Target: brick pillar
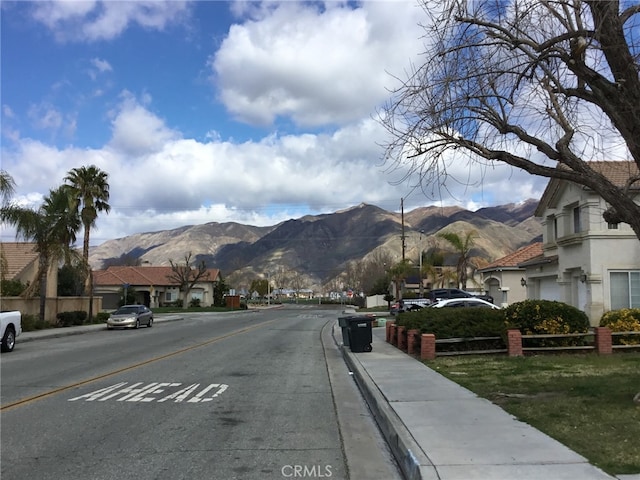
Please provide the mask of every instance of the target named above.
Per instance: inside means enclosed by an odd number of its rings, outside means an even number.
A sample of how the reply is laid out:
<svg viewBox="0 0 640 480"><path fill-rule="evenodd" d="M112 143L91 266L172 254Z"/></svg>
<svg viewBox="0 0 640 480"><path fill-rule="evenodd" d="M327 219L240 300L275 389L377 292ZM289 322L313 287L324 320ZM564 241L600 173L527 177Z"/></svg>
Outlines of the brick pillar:
<svg viewBox="0 0 640 480"><path fill-rule="evenodd" d="M613 350L612 347L612 339L611 330L606 327L594 327L595 339L595 349L598 354L611 354Z"/></svg>
<svg viewBox="0 0 640 480"><path fill-rule="evenodd" d="M392 345L397 346L397 328L395 323L392 323L390 327L390 342L388 342Z"/></svg>
<svg viewBox="0 0 640 480"><path fill-rule="evenodd" d="M388 321L385 325L386 331L386 342L389 343L390 343L391 339L391 327L392 323Z"/></svg>
<svg viewBox="0 0 640 480"><path fill-rule="evenodd" d="M416 344L420 334L420 331L417 329L412 329L407 332L407 353L410 355L416 355L417 346Z"/></svg>
<svg viewBox="0 0 640 480"><path fill-rule="evenodd" d="M515 356L523 356L522 341L522 336L520 331L516 329L509 329L507 332L507 340L508 356L512 357Z"/></svg>
<svg viewBox="0 0 640 480"><path fill-rule="evenodd" d="M397 329L397 334L398 338L397 345L400 350L405 351L407 350L407 336L406 327L404 326L398 326Z"/></svg>
<svg viewBox="0 0 640 480"><path fill-rule="evenodd" d="M436 358L436 351L435 334L421 334L421 345L420 358L423 360L432 360Z"/></svg>

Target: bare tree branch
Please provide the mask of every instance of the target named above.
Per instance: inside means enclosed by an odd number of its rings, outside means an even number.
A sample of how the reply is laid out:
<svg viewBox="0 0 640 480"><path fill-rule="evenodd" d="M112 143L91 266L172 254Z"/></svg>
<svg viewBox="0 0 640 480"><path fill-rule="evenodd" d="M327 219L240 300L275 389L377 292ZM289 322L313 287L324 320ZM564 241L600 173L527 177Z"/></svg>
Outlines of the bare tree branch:
<svg viewBox="0 0 640 480"><path fill-rule="evenodd" d="M422 0L425 13L424 64L413 66L380 113L379 120L391 137L384 152L389 171L403 171L402 181L414 180L423 188L446 188L447 181L463 181L450 176L450 168L456 161L488 166L504 163L538 176L562 179L590 188L604 198L621 221L629 224L640 239L640 208L634 201L637 181L632 170L628 187L616 184L589 166L591 160L630 160L640 171L640 43L632 30L640 10L638 2L621 10L619 0L568 0L507 3L500 0L447 0L436 10L428 0ZM616 143L617 153L606 147Z"/></svg>

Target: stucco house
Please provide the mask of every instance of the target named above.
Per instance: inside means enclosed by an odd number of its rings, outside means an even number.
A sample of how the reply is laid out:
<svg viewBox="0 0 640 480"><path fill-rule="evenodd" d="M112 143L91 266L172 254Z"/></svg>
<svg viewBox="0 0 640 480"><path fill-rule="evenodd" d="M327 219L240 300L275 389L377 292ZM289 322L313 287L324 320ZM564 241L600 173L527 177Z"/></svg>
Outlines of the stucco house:
<svg viewBox="0 0 640 480"><path fill-rule="evenodd" d="M36 276L38 269L39 255L35 248L35 243L29 242L0 242L0 276L2 280L14 280L19 281L23 284L28 285L38 281ZM49 268L47 275L46 297L57 297L57 291L58 267L53 261Z"/></svg>
<svg viewBox="0 0 640 480"><path fill-rule="evenodd" d="M172 304L183 297L176 282L170 278L173 272L171 266L113 266L103 270L93 271L94 295L103 297L103 309L110 309L117 308L122 298L124 288L131 288L136 293L136 302L152 308ZM207 307L213 305L214 286L220 281L220 271L216 269L207 269L208 276L199 280L190 292L187 303L194 299L200 299L200 306Z"/></svg>
<svg viewBox="0 0 640 480"><path fill-rule="evenodd" d="M485 267L478 270L478 274L482 275L482 285L484 285L484 290L494 299L494 303L504 307L510 304L527 299L527 281L525 278L526 271L521 265L522 263L541 256L543 252L543 242L536 242L525 246L512 253L494 261Z"/></svg>
<svg viewBox="0 0 640 480"><path fill-rule="evenodd" d="M628 307L640 307L640 241L628 224L608 224L601 215L609 206L600 196L586 187L562 180L551 178L535 212L535 216L542 219L543 229L542 255L519 264L525 271L525 276L528 298L556 300L573 305L587 313L592 325L598 325L603 312ZM630 177L639 173L635 162L619 161L593 161L589 164L615 184L622 187Z"/></svg>

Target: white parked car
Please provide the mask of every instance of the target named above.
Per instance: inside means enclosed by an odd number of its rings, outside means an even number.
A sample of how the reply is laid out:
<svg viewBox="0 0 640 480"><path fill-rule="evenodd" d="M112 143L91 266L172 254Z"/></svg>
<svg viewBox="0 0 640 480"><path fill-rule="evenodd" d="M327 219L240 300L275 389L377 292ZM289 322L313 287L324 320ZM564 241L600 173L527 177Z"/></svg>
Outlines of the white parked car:
<svg viewBox="0 0 640 480"><path fill-rule="evenodd" d="M22 333L21 320L21 311L4 311L0 313L0 328L1 350L3 352L9 352L13 351L15 345L16 337Z"/></svg>
<svg viewBox="0 0 640 480"><path fill-rule="evenodd" d="M485 308L500 309L500 307L494 304L482 299L469 297L470 298L454 298L441 300L429 306L432 308L455 307L478 307Z"/></svg>

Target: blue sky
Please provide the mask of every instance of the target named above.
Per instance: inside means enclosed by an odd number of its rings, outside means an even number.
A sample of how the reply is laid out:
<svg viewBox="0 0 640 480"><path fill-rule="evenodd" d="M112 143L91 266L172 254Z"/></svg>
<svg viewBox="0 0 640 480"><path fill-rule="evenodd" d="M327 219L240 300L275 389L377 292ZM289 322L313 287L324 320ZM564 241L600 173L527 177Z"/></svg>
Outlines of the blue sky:
<svg viewBox="0 0 640 480"><path fill-rule="evenodd" d="M69 169L93 163L109 174L111 214L99 217L92 244L140 232L157 231L192 224L233 221L256 225L268 225L305 215L331 212L366 202L397 212L404 197L406 210L432 204L457 204L470 209L539 197L546 182L503 168L485 177L483 185L471 188L454 183L428 198L402 179L402 172L387 172L382 160L383 130L374 117L411 62L420 62L421 45L420 8L410 0L356 2L243 2L5 1L1 3L1 41L2 167L17 181L16 202L37 207L50 189L59 186ZM474 178L467 164L451 168L452 176ZM3 231L1 240L12 241L11 231Z"/></svg>

